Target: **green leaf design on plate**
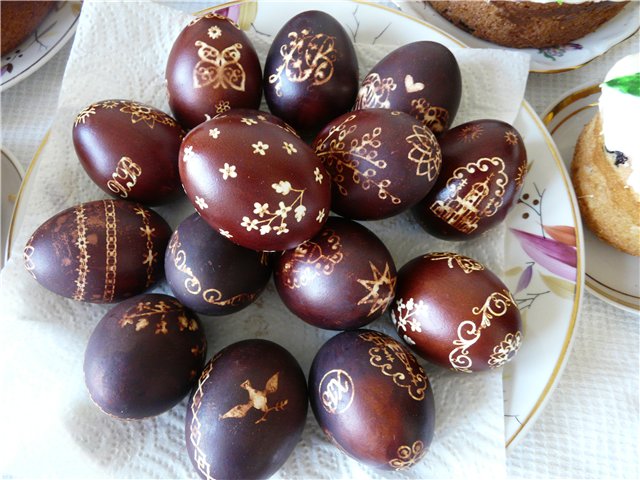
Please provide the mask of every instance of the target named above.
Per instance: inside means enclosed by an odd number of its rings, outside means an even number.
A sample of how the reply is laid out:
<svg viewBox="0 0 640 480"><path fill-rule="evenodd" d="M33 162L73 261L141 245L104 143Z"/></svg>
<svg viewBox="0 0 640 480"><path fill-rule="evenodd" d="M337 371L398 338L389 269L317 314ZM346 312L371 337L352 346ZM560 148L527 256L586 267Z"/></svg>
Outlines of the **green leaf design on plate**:
<svg viewBox="0 0 640 480"><path fill-rule="evenodd" d="M608 81L604 82L604 85L617 89L624 93L630 94L636 96L640 96L640 72L630 75L619 77L614 78Z"/></svg>

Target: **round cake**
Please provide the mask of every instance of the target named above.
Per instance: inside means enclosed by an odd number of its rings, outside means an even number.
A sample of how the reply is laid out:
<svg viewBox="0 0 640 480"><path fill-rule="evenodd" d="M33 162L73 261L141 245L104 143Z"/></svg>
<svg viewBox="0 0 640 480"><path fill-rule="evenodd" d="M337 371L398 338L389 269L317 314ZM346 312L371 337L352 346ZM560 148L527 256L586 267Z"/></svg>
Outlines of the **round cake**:
<svg viewBox="0 0 640 480"><path fill-rule="evenodd" d="M541 48L565 44L591 33L623 9L629 0L600 1L568 0L531 0L527 1L513 0L473 0L457 1L427 1L431 6L442 16L457 26L477 37L500 45L517 48Z"/></svg>
<svg viewBox="0 0 640 480"><path fill-rule="evenodd" d="M599 112L584 128L577 143L571 168L572 179L584 223L605 242L631 255L640 256L640 143L638 139L637 126L640 122L640 54L634 54L624 58L614 65L605 78L599 103Z"/></svg>
<svg viewBox="0 0 640 480"><path fill-rule="evenodd" d="M0 54L3 56L17 47L34 31L50 11L55 7L57 2L53 1L4 1L0 3L0 25L1 31Z"/></svg>

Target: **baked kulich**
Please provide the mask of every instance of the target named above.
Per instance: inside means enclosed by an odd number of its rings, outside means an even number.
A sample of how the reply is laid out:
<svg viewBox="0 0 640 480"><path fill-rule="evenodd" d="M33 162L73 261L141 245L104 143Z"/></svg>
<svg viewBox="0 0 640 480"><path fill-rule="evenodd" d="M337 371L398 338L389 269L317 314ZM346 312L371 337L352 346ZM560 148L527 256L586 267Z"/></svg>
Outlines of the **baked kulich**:
<svg viewBox="0 0 640 480"><path fill-rule="evenodd" d="M583 220L586 226L605 242L631 255L640 256L640 142L638 138L637 127L640 122L640 54L636 54L619 61L608 74L603 84L598 113L584 128L577 142L571 167L571 176Z"/></svg>
<svg viewBox="0 0 640 480"><path fill-rule="evenodd" d="M4 56L6 53L10 52L20 45L40 24L51 10L55 7L57 2L53 1L0 1L0 55Z"/></svg>
<svg viewBox="0 0 640 480"><path fill-rule="evenodd" d="M524 1L518 0L472 0L464 1L454 0L452 1L427 1L431 6L442 16L460 28L477 37L500 45L517 48L541 48L565 44L582 37L594 31L601 25L612 18L622 10L628 1L539 0Z"/></svg>

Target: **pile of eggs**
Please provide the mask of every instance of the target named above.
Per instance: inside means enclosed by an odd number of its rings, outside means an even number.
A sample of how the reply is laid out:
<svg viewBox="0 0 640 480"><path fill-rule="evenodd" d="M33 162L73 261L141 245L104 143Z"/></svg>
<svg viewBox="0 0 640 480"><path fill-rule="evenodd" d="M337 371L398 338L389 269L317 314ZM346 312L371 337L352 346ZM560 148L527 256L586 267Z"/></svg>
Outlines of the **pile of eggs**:
<svg viewBox="0 0 640 480"><path fill-rule="evenodd" d="M83 302L118 303L96 326L85 349L84 374L90 396L100 409L116 418L137 419L157 415L176 405L191 391L186 420L186 448L195 468L203 478L265 478L279 470L302 435L309 401L316 419L329 440L355 459L378 468L401 469L415 464L426 452L433 436L435 418L433 394L426 374L412 352L437 365L464 373L499 367L515 355L521 343L521 321L516 302L502 281L477 260L451 252L428 252L398 269L384 242L357 220L381 220L411 209L418 223L432 235L452 241L476 237L502 221L522 186L527 163L523 141L513 126L491 119L474 121L450 129L461 98L461 76L455 57L441 44L424 41L406 45L385 56L359 84L357 58L351 40L338 22L324 12L306 11L289 20L275 37L262 74L259 59L248 37L231 21L212 12L194 19L179 35L168 58L166 77L172 115L132 100L103 100L78 113L72 133L76 152L89 177L114 199L88 201L59 213L35 230L24 250L25 267L42 286L62 296ZM251 339L229 345L206 362L207 344L203 324L196 315L230 315L254 302L272 275L281 300L301 320L319 328L341 331L318 350L307 378L290 352L269 340ZM171 202L183 189L196 211L174 230L149 206ZM401 341L363 327L381 316L388 308ZM174 296L144 293L162 279L163 273ZM258 110L263 90L272 115Z"/></svg>

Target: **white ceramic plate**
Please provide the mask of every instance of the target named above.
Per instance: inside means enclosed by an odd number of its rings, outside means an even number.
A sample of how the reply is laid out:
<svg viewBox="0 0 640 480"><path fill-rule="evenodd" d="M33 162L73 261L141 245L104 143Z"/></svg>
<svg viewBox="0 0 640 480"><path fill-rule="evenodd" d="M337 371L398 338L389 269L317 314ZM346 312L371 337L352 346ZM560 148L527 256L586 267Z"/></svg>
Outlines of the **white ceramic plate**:
<svg viewBox="0 0 640 480"><path fill-rule="evenodd" d="M475 48L501 48L529 53L531 57L530 71L537 73L557 73L579 68L605 53L614 46L633 35L640 27L640 1L631 1L619 14L592 33L565 45L540 49L531 48L525 49L514 49L498 45L478 38L459 28L442 17L426 3L415 1L407 2L401 1L397 3L405 10L414 12L428 22L461 40L469 46Z"/></svg>
<svg viewBox="0 0 640 480"><path fill-rule="evenodd" d="M39 69L62 48L75 32L81 8L81 2L75 1L65 1L58 4L49 14L35 32L30 35L26 40L15 49L2 57L0 72L0 92L18 83Z"/></svg>
<svg viewBox="0 0 640 480"><path fill-rule="evenodd" d="M586 286L589 291L603 300L624 310L636 313L640 310L640 258L623 253L602 241L589 230L585 228L585 249L586 255L585 276ZM600 94L599 85L588 85L579 87L564 94L545 111L543 118L557 145L567 167L571 164L577 139L583 128L597 112L597 104Z"/></svg>
<svg viewBox="0 0 640 480"><path fill-rule="evenodd" d="M3 148L0 151L1 158L0 171L0 194L1 198L0 223L0 269L3 267L8 255L8 241L10 225L17 200L21 184L24 177L24 172L20 164L13 155L7 150Z"/></svg>
<svg viewBox="0 0 640 480"><path fill-rule="evenodd" d="M540 412L558 378L567 356L578 313L583 283L582 236L576 205L562 161L547 131L528 103L524 102L515 124L525 140L531 165L523 191L523 204L518 204L507 220L509 230L506 247L508 275L504 277L523 309L527 337L517 357L504 372L506 446L514 445ZM282 8L267 8L255 3L227 4L222 12L238 22L244 28L273 36L292 15L312 7L323 10L343 21L346 29L356 35L358 42L400 44L421 40L434 40L450 47L465 47L462 43L431 25L382 6L362 3L307 3L301 2ZM548 255L549 245L564 252L567 265ZM545 232L546 239L541 240L541 222L553 235ZM25 206L23 201L15 217L19 221ZM37 154L29 170L37 164ZM24 190L30 190L28 180Z"/></svg>

